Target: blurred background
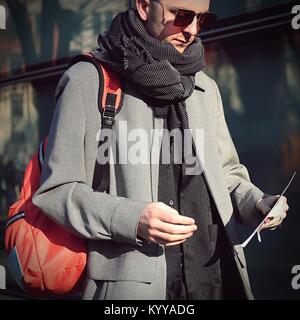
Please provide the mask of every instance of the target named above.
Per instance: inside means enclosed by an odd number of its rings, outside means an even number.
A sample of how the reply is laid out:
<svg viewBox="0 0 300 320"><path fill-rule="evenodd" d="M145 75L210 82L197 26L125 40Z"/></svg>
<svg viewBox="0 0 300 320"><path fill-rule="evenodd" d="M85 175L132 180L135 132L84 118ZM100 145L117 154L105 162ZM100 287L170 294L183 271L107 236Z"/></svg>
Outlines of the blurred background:
<svg viewBox="0 0 300 320"><path fill-rule="evenodd" d="M206 49L207 72L219 85L223 100L227 121L241 160L248 168L253 182L265 192L271 194L279 194L295 170L299 172L287 193L290 207L289 215L283 226L274 232L264 232L262 245L254 239L246 249L248 264L253 290L257 299L300 299L300 291L292 288L292 267L300 264L300 62L300 30L292 29L292 8L300 3L296 1L270 0L211 0L211 10L219 15L219 20L213 31L200 34ZM54 91L58 81L72 57L96 47L98 33L107 30L114 16L132 6L134 1L121 0L0 0L0 5L6 9L6 30L0 30L0 265L5 265L3 238L6 215L9 207L18 197L24 171L41 140L47 134L55 106ZM0 293L4 297L24 298L8 275L7 290ZM248 236L251 230L242 227L241 232L243 239Z"/></svg>

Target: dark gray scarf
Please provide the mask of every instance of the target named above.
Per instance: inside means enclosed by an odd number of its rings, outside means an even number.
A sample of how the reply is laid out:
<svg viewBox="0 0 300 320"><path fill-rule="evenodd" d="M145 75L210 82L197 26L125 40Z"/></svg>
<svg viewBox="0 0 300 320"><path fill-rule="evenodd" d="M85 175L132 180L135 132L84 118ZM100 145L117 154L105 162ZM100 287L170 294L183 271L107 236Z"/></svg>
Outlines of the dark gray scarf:
<svg viewBox="0 0 300 320"><path fill-rule="evenodd" d="M204 50L200 38L196 38L193 42L182 54L176 50L172 44L158 40L149 35L137 11L133 9L129 9L128 11L118 14L113 21L108 32L99 35L98 42L99 48L92 51L94 56L114 70L121 74L121 76L133 85L142 96L143 100L153 108L155 117L167 118L169 123L169 129L179 128L184 129L189 129L188 117L186 110L185 100L190 97L195 88L195 74L203 69L205 65L204 54Z"/></svg>
<svg viewBox="0 0 300 320"><path fill-rule="evenodd" d="M109 30L105 34L100 34L98 39L99 47L93 51L94 56L113 69L121 74L124 78L129 80L143 95L146 101L156 107L169 105L183 102L193 93L195 86L195 74L203 69L205 65L204 58L204 50L200 38L195 38L195 41L187 48L183 54L179 53L172 45L166 42L158 40L149 35L136 10L130 9L128 11L118 14L113 21Z"/></svg>

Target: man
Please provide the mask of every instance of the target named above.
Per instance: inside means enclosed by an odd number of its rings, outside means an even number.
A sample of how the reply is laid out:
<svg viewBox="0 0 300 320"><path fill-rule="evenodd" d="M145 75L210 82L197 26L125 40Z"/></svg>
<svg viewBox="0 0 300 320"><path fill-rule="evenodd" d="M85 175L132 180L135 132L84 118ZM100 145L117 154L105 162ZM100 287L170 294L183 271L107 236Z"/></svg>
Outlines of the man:
<svg viewBox="0 0 300 320"><path fill-rule="evenodd" d="M114 127L117 138L125 121L129 133L135 129L142 129L152 138L154 130L163 130L167 137L173 129L188 135L186 139L178 139L175 134L168 152L171 160L168 164L162 161L165 150L163 144L152 140L145 152L149 161L145 163L116 163L110 166L110 184L108 193L93 192L92 185L97 146L96 137L100 127L97 105L99 82L97 71L92 65L84 62L77 63L64 74L58 86L59 97L50 132L41 185L34 198L34 203L43 210L53 219L70 231L89 240L89 250L87 276L84 299L253 299L250 289L245 260L236 226L236 221L253 226L258 225L276 200L278 196L266 196L250 182L246 168L240 164L225 121L220 95L216 83L204 74L204 51L200 40L196 35L213 20L213 15L208 13L210 0L164 0L158 1L136 0L137 10L130 10L116 16L108 32L99 36L99 48L92 53L102 62L119 73L125 94L123 106L116 119ZM264 228L274 228L282 223L288 209L284 196L285 210L280 218L266 221ZM196 130L204 131L204 142L200 147L195 135ZM119 153L123 148L124 140L120 138L117 142ZM152 159L160 159L159 165ZM182 162L175 161L182 156Z"/></svg>

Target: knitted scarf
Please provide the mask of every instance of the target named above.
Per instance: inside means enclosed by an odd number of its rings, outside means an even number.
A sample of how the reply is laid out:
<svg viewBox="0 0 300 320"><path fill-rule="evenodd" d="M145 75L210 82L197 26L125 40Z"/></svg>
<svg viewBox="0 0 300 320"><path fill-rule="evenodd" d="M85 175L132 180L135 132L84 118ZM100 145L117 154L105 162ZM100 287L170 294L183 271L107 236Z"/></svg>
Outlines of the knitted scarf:
<svg viewBox="0 0 300 320"><path fill-rule="evenodd" d="M195 74L203 69L205 65L204 54L204 50L200 38L196 37L194 41L185 49L184 53L180 53L172 44L157 39L149 35L137 11L132 8L127 11L119 14L114 19L109 30L105 33L99 35L98 40L99 47L92 52L95 57L112 69L118 72L122 78L131 83L141 95L143 100L153 109L155 117L167 118L171 130L175 128L188 129L189 125L185 101L189 97L191 96L195 88Z"/></svg>

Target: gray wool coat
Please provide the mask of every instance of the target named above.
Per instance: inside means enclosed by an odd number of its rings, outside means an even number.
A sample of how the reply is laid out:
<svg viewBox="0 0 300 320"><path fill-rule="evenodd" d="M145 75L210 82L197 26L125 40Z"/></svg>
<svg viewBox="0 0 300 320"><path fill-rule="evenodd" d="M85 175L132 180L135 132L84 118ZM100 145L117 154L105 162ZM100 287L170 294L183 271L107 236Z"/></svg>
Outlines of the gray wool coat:
<svg viewBox="0 0 300 320"><path fill-rule="evenodd" d="M86 286L83 299L143 299L156 300L165 299L166 291L166 264L163 246L137 240L137 228L140 216L144 208L151 202L158 202L158 165L155 159L159 158L160 145L151 139L152 129L163 129L163 119L154 118L152 109L143 102L133 88L125 88L124 106L116 117L115 130L117 134L120 129L120 124L125 120L129 131L136 128L142 128L148 132L150 140L146 164L116 164L110 166L110 186L109 193L93 192L92 187L93 176L98 143L97 138L101 125L101 118L97 106L99 79L96 67L86 62L79 62L66 71L58 84L57 92L62 92L57 103L51 126L40 186L33 198L34 204L41 209L52 219L71 232L88 240L89 247ZM196 73L196 84L204 90L196 90L186 102L192 134L198 129L204 129L204 149L197 151L204 168L204 176L232 245L234 257L248 298L253 299L249 283L246 263L237 228L237 221L254 226L258 225L262 219L255 209L255 202L264 194L250 182L247 170L240 162L225 121L221 97L216 83L202 72ZM117 149L125 141L117 136Z"/></svg>

